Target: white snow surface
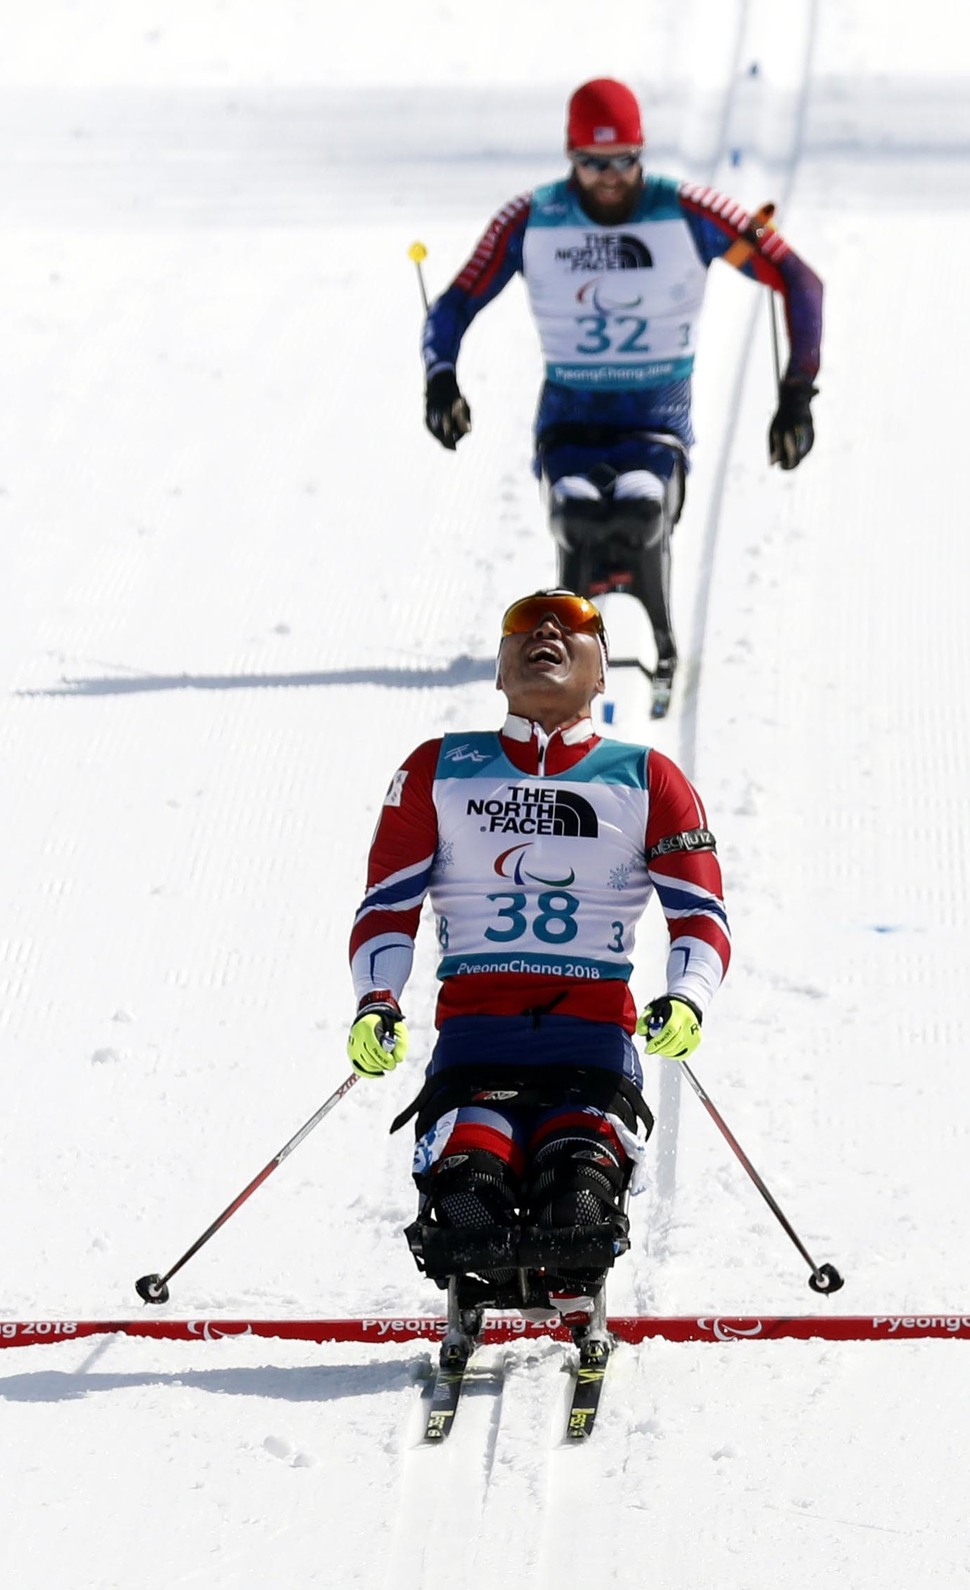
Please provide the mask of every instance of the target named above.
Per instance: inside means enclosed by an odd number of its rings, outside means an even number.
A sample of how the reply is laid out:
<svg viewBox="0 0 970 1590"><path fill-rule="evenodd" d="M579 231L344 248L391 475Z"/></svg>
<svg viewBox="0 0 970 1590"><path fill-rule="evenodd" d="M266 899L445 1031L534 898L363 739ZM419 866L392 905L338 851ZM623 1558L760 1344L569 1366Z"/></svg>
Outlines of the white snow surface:
<svg viewBox="0 0 970 1590"><path fill-rule="evenodd" d="M422 429L418 286L407 246L422 238L430 290L444 286L505 199L560 172L564 99L586 76L624 76L643 96L653 168L714 183L752 206L773 197L783 231L827 282L816 452L788 477L765 466L773 377L765 295L727 270L712 270L696 383L697 452L675 551L675 608L684 661L670 719L645 737L678 759L699 785L720 843L736 959L707 1023L695 1070L817 1260L837 1263L847 1285L830 1301L809 1292L805 1265L678 1073L650 1066L652 1184L632 1205L634 1248L610 1281L613 1313L968 1313L967 810L970 722L963 461L968 339L964 278L970 240L970 65L944 0L658 0L650 7L372 0L39 0L6 10L0 59L0 792L3 1319L134 1318L136 1276L171 1265L347 1074L344 1040L353 1005L345 949L375 815L397 761L422 738L501 721L491 676L498 616L509 599L552 580L555 560L528 461L539 359L522 292L515 285L471 328L460 365L476 429L450 457ZM504 1390L470 1395L446 1448L417 1445L427 1347L107 1338L10 1350L0 1357L0 1577L18 1590L264 1587L653 1586L658 1590L897 1590L970 1581L965 1473L970 1427L970 1345L956 1341L651 1343L618 1348L595 1437L579 1450L561 1445L564 1347L512 1346ZM386 1128L415 1090L433 1037L433 953L426 932L407 999L413 1058L389 1079L357 1087L173 1281L169 1315L247 1318L439 1313L400 1236L413 1211L407 1138ZM664 935L655 921L635 972L638 999L658 992Z"/></svg>

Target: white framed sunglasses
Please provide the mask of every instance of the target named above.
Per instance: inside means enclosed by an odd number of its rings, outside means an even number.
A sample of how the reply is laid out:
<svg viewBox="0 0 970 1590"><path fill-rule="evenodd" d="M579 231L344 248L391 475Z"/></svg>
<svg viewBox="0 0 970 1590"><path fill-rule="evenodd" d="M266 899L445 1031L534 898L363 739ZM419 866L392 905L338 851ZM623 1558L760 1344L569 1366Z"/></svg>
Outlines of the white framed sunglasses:
<svg viewBox="0 0 970 1590"><path fill-rule="evenodd" d="M611 169L620 172L628 172L640 163L642 150L612 155L601 155L583 151L572 152L571 158L574 165L584 170L594 171L601 174Z"/></svg>

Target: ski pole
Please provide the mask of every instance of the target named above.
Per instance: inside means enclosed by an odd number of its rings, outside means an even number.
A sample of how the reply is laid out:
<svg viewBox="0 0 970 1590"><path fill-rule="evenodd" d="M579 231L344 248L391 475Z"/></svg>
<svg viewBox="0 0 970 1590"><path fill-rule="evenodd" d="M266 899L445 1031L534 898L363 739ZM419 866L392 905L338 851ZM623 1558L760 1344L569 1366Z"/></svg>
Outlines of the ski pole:
<svg viewBox="0 0 970 1590"><path fill-rule="evenodd" d="M164 1275L152 1274L143 1276L135 1282L136 1291L145 1303L160 1305L169 1300L168 1282L217 1231L282 1162L309 1134L359 1079L358 1074L353 1072L220 1215Z"/></svg>
<svg viewBox="0 0 970 1590"><path fill-rule="evenodd" d="M791 1240L811 1269L809 1285L817 1293L829 1293L839 1290L844 1284L844 1280L834 1266L828 1263L818 1266L814 1261L764 1182L736 1140L698 1080L685 1062L680 1062L681 1068L686 1075L691 1086Z"/></svg>
<svg viewBox="0 0 970 1590"><path fill-rule="evenodd" d="M421 241L416 241L409 246L408 257L414 262L417 272L419 287L425 312L429 310L429 302L422 267L422 263L427 256L427 249Z"/></svg>
<svg viewBox="0 0 970 1590"><path fill-rule="evenodd" d="M776 388L776 392L781 393L781 374L778 325L777 318L776 296L773 290L769 288L768 293L769 313L771 330L774 372Z"/></svg>

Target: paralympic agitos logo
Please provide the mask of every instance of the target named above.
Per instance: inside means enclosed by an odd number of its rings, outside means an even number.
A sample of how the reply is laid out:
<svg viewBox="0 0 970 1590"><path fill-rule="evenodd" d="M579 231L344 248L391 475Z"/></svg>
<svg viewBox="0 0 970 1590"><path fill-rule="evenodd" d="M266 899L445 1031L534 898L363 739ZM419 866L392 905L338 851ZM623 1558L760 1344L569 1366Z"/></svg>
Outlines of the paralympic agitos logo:
<svg viewBox="0 0 970 1590"><path fill-rule="evenodd" d="M469 799L466 809L467 815L483 818L480 831L519 834L597 838L598 822L594 808L584 797L568 791L521 785L509 785L507 798Z"/></svg>
<svg viewBox="0 0 970 1590"><path fill-rule="evenodd" d="M521 885L527 881L535 882L555 888L568 888L575 880L575 871L570 867L565 877L550 877L537 874L528 870L525 865L526 857L532 846L532 841L527 841L502 852L496 859L492 868L498 876L509 879Z"/></svg>

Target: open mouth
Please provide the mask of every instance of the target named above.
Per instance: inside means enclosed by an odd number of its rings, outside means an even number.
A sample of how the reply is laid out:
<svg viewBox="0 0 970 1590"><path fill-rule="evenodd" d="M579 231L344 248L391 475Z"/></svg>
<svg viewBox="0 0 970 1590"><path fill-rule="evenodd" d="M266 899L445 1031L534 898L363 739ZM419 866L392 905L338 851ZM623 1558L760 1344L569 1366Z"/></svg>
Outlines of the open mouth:
<svg viewBox="0 0 970 1590"><path fill-rule="evenodd" d="M565 653L563 648L551 642L544 641L530 648L527 659L530 664L548 664L555 667L564 661Z"/></svg>

